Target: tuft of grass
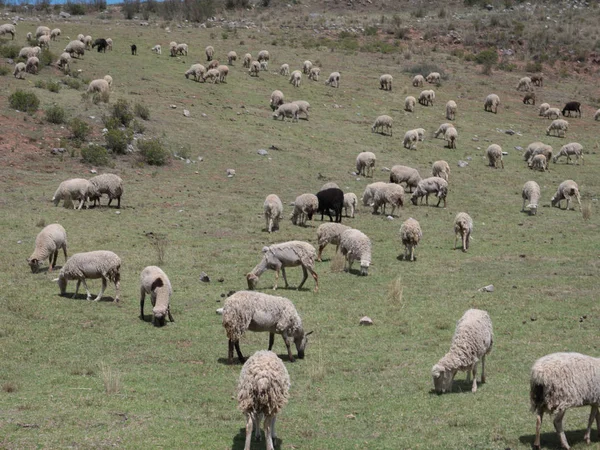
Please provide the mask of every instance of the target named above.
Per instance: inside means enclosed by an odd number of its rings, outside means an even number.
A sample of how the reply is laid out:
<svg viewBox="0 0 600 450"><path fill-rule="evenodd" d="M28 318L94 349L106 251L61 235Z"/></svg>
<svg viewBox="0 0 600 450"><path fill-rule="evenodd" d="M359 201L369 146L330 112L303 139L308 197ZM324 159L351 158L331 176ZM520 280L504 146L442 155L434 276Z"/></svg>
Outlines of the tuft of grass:
<svg viewBox="0 0 600 450"><path fill-rule="evenodd" d="M134 108L134 114L144 120L150 120L150 111L148 107L147 106L140 103L135 103Z"/></svg>
<svg viewBox="0 0 600 450"><path fill-rule="evenodd" d="M388 301L393 304L398 306L400 309L404 309L405 304L403 300L403 291L404 287L401 276L398 276L397 278L391 281L388 287Z"/></svg>
<svg viewBox="0 0 600 450"><path fill-rule="evenodd" d="M46 88L51 92L57 93L59 92L61 87L60 83L56 81L51 80L46 84Z"/></svg>
<svg viewBox="0 0 600 450"><path fill-rule="evenodd" d="M44 80L39 79L35 81L34 86L35 87L40 89L44 89L46 88L46 84Z"/></svg>
<svg viewBox="0 0 600 450"><path fill-rule="evenodd" d="M0 67L0 76L5 76L9 74L10 72L9 68L3 65L1 66Z"/></svg>
<svg viewBox="0 0 600 450"><path fill-rule="evenodd" d="M0 45L0 55L4 58L17 59L21 48L15 45Z"/></svg>
<svg viewBox="0 0 600 450"><path fill-rule="evenodd" d="M123 99L119 99L112 107L112 117L116 119L122 126L128 127L134 116L131 110L129 102Z"/></svg>
<svg viewBox="0 0 600 450"><path fill-rule="evenodd" d="M46 109L45 114L45 119L49 122L55 124L63 124L66 120L66 113L62 106L54 105Z"/></svg>
<svg viewBox="0 0 600 450"><path fill-rule="evenodd" d="M12 108L20 111L27 112L31 114L37 111L40 102L38 97L34 93L25 91L19 89L9 96L9 103Z"/></svg>
<svg viewBox="0 0 600 450"><path fill-rule="evenodd" d="M8 393L12 393L17 391L18 389L18 387L16 383L12 382L6 382L2 384L2 391Z"/></svg>
<svg viewBox="0 0 600 450"><path fill-rule="evenodd" d="M66 77L61 81L71 89L78 90L80 89L82 85L81 81L76 78L71 77Z"/></svg>
<svg viewBox="0 0 600 450"><path fill-rule="evenodd" d="M97 92L93 94L92 98L92 102L96 105L100 103L109 103L110 97L110 93L107 91L103 92ZM88 84L90 83L85 83Z"/></svg>
<svg viewBox="0 0 600 450"><path fill-rule="evenodd" d="M122 388L121 379L121 375L119 371L110 367L106 365L102 362L100 362L100 368L102 380L104 385L105 393L109 395L116 394L120 392Z"/></svg>
<svg viewBox="0 0 600 450"><path fill-rule="evenodd" d="M582 216L585 221L589 221L591 219L592 213L592 203L590 202L584 202L582 205Z"/></svg>
<svg viewBox="0 0 600 450"><path fill-rule="evenodd" d="M42 228L45 227L46 223L45 219L44 218L40 218L36 223L36 227Z"/></svg>
<svg viewBox="0 0 600 450"><path fill-rule="evenodd" d="M147 164L161 166L167 164L170 159L170 152L165 147L162 141L157 138L142 141L138 141L138 147L142 158Z"/></svg>
<svg viewBox="0 0 600 450"><path fill-rule="evenodd" d="M157 233L153 233L147 235L150 241L150 245L154 250L156 254L157 265L164 265L166 258L166 253L169 245L169 241L166 234Z"/></svg>

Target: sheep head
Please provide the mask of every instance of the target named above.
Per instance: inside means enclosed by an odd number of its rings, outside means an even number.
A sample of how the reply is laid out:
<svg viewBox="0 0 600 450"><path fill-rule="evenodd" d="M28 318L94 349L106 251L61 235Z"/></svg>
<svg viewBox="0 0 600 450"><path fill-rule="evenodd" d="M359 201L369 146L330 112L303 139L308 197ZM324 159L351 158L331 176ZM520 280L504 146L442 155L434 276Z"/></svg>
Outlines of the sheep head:
<svg viewBox="0 0 600 450"><path fill-rule="evenodd" d="M61 296L62 295L64 295L66 291L67 284L67 280L62 273L59 276L59 278L52 280L57 282L60 289Z"/></svg>
<svg viewBox="0 0 600 450"><path fill-rule="evenodd" d="M37 273L39 269L39 260L34 258L32 259L27 259L27 261L31 269L32 273Z"/></svg>
<svg viewBox="0 0 600 450"><path fill-rule="evenodd" d="M294 340L295 345L298 352L298 357L299 359L303 359L305 355L305 351L308 341L307 337L311 334L313 333L313 331L306 333L305 334L303 330L300 330L295 337Z"/></svg>
<svg viewBox="0 0 600 450"><path fill-rule="evenodd" d="M434 388L437 394L441 394L446 392L450 392L452 387L452 381L456 372L451 370L449 370L438 364L433 366L432 371L433 380L434 384Z"/></svg>
<svg viewBox="0 0 600 450"><path fill-rule="evenodd" d="M536 215L537 211L537 209L538 205L530 204L526 207L530 209L530 215Z"/></svg>
<svg viewBox="0 0 600 450"><path fill-rule="evenodd" d="M248 273L246 276L247 281L249 290L255 290L258 284L259 277L255 275L252 273Z"/></svg>
<svg viewBox="0 0 600 450"><path fill-rule="evenodd" d="M363 276L367 276L368 274L368 269L370 265L370 261L366 260L361 260L360 263L361 268L360 271L360 275Z"/></svg>

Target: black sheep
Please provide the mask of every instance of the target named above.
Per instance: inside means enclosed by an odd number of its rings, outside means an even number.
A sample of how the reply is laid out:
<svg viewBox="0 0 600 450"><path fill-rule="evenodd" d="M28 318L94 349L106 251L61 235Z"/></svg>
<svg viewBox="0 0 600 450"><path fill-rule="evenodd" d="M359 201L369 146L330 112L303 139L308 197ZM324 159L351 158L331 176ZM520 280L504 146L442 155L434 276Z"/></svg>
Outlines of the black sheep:
<svg viewBox="0 0 600 450"><path fill-rule="evenodd" d="M580 108L581 104L579 102L573 101L566 103L566 104L562 111L563 116L567 117L566 116L566 112L570 113L569 114L569 117L571 117L571 111L574 111L578 113L580 118L581 116L581 112Z"/></svg>
<svg viewBox="0 0 600 450"><path fill-rule="evenodd" d="M92 45L92 49L93 48L97 46L98 47L97 51L100 52L102 51L105 52L108 45L106 39L100 38L98 39L96 39Z"/></svg>
<svg viewBox="0 0 600 450"><path fill-rule="evenodd" d="M137 46L134 44L132 44L131 47L131 51L132 55L137 55Z"/></svg>
<svg viewBox="0 0 600 450"><path fill-rule="evenodd" d="M331 188L320 191L316 194L319 204L317 212L321 212L321 220L323 220L323 215L325 214L329 215L330 221L334 222L330 211L333 210L335 214L335 222L340 223L342 218L342 212L344 200L344 194L342 190L338 188Z"/></svg>

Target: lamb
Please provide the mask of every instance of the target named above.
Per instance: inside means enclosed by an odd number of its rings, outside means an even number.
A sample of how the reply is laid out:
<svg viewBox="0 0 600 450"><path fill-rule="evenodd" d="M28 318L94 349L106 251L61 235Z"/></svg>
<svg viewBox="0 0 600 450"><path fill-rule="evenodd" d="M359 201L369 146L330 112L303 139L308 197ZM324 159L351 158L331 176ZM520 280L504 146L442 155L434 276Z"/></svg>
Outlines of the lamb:
<svg viewBox="0 0 600 450"><path fill-rule="evenodd" d="M26 64L26 72L33 74L37 74L37 73L39 69L39 60L37 57L33 56L28 58Z"/></svg>
<svg viewBox="0 0 600 450"><path fill-rule="evenodd" d="M302 194L295 199L294 205L294 209L292 213L291 218L293 225L305 226L306 220L312 220L313 215L317 210L319 205L317 196L313 194Z"/></svg>
<svg viewBox="0 0 600 450"><path fill-rule="evenodd" d="M187 80L191 74L193 76L195 81L199 81L200 79L204 80L204 76L206 72L206 68L201 64L193 64L184 74Z"/></svg>
<svg viewBox="0 0 600 450"><path fill-rule="evenodd" d="M524 184L522 191L523 204L521 212L524 212L526 207L529 208L530 215L536 215L539 201L541 195L540 190L540 186L534 181L529 181Z"/></svg>
<svg viewBox="0 0 600 450"><path fill-rule="evenodd" d="M291 75L289 81L294 87L299 87L301 82L302 75L301 71L297 70L296 70L291 73Z"/></svg>
<svg viewBox="0 0 600 450"><path fill-rule="evenodd" d="M30 32L29 31L26 35L26 40L29 42L33 40L33 34Z"/></svg>
<svg viewBox="0 0 600 450"><path fill-rule="evenodd" d="M577 183L572 180L564 180L559 186L555 194L551 200L551 205L560 207L562 199L566 199L566 209L569 209L572 197L575 196L578 202L581 211L581 206L580 195Z"/></svg>
<svg viewBox="0 0 600 450"><path fill-rule="evenodd" d="M107 48L110 52L111 51L113 50L113 40L111 38L107 38L106 40L107 44Z"/></svg>
<svg viewBox="0 0 600 450"><path fill-rule="evenodd" d="M335 215L335 222L340 223L342 218L343 200L344 192L338 188L331 188L319 191L316 195L319 203L317 212L321 214L321 222L323 219L324 214L328 214L331 223L333 220L331 213L332 209Z"/></svg>
<svg viewBox="0 0 600 450"><path fill-rule="evenodd" d="M552 159L555 164L559 158L566 155L567 161L567 165L571 159L571 156L575 156L578 165L581 158L582 164L584 164L583 151L583 146L576 142L572 142L561 147L559 153Z"/></svg>
<svg viewBox="0 0 600 450"><path fill-rule="evenodd" d="M4 25L0 25L0 36L2 36L6 34L11 34L12 37L11 40L15 40L14 39L16 33L16 29L14 25L12 24L2 24Z"/></svg>
<svg viewBox="0 0 600 450"><path fill-rule="evenodd" d="M257 60L260 62L265 61L269 61L270 59L270 55L268 51L266 50L262 50L258 53Z"/></svg>
<svg viewBox="0 0 600 450"><path fill-rule="evenodd" d="M170 56L174 58L177 54L177 44L175 41L171 41L169 45L170 52Z"/></svg>
<svg viewBox="0 0 600 450"><path fill-rule="evenodd" d="M386 115L379 115L376 119L372 126L372 132L376 132L379 129L381 129L381 134L386 134L385 131L389 131L391 137L393 134L393 120L390 116Z"/></svg>
<svg viewBox="0 0 600 450"><path fill-rule="evenodd" d="M413 77L412 82L413 87L423 87L425 80L425 79L422 75L418 74Z"/></svg>
<svg viewBox="0 0 600 450"><path fill-rule="evenodd" d="M374 173L374 169L376 161L376 155L371 152L360 152L356 159L356 171L357 175L362 175L366 177L370 176L373 177Z"/></svg>
<svg viewBox="0 0 600 450"><path fill-rule="evenodd" d="M435 94L433 90L423 90L420 94L418 100L419 104L426 106L431 105L432 107L434 103L433 101L435 98Z"/></svg>
<svg viewBox="0 0 600 450"><path fill-rule="evenodd" d="M275 194L271 194L266 197L263 206L264 215L266 223L266 229L270 234L274 230L279 229L279 222L283 216L283 205L279 197Z"/></svg>
<svg viewBox="0 0 600 450"><path fill-rule="evenodd" d="M444 137L447 142L447 146L450 150L452 148L456 149L456 143L458 135L457 130L453 127L449 127L446 131L444 135Z"/></svg>
<svg viewBox="0 0 600 450"><path fill-rule="evenodd" d="M107 194L109 199L108 206L110 206L113 199L117 199L117 208L120 208L120 202L123 191L123 182L121 178L114 174L106 173L90 178L89 181L93 184L95 191L93 195L90 195L90 201L94 201L93 205L95 206L97 200L100 206L100 199L103 194Z"/></svg>
<svg viewBox="0 0 600 450"><path fill-rule="evenodd" d="M451 100L447 102L446 107L446 119L449 120L455 120L456 113L457 109L457 105L455 101Z"/></svg>
<svg viewBox="0 0 600 450"><path fill-rule="evenodd" d="M416 101L415 97L411 96L407 96L405 99L405 111L411 112L415 112L414 111L416 105Z"/></svg>
<svg viewBox="0 0 600 450"><path fill-rule="evenodd" d="M529 168L533 170L546 171L548 170L548 161L545 155L541 154L536 154L532 159L530 165L529 163Z"/></svg>
<svg viewBox="0 0 600 450"><path fill-rule="evenodd" d="M581 117L581 111L580 107L581 105L580 103L575 101L571 101L572 102L567 102L562 111L563 116L567 117L567 112L569 113L568 116L571 117L571 112L574 111L578 113L578 117Z"/></svg>
<svg viewBox="0 0 600 450"><path fill-rule="evenodd" d="M339 223L324 223L318 227L317 232L317 240L319 247L318 252L317 259L320 263L322 260L322 253L324 249L328 244L332 244L336 245L336 254L339 249L341 236L343 232L352 228L343 224Z"/></svg>
<svg viewBox="0 0 600 450"><path fill-rule="evenodd" d="M38 26L36 30L35 37L38 38L41 36L46 35L50 35L51 33L51 29L45 26Z"/></svg>
<svg viewBox="0 0 600 450"><path fill-rule="evenodd" d="M468 251L471 234L473 230L473 221L471 217L466 212L460 212L455 216L454 227L455 239L454 244L454 248L456 248L457 239L460 235L462 242L462 252L467 252Z"/></svg>
<svg viewBox="0 0 600 450"><path fill-rule="evenodd" d="M260 67L260 63L257 61L252 61L250 65L249 70L250 76L254 76L257 77L259 76Z"/></svg>
<svg viewBox="0 0 600 450"><path fill-rule="evenodd" d="M269 332L269 350L271 350L274 343L274 334L281 334L286 345L290 362L295 361L291 351L291 342L293 341L298 352L298 359L304 359L307 342L307 338L312 332L305 333L300 316L292 302L287 298L251 291L239 291L228 297L224 304L222 323L229 341L228 352L228 360L231 365L233 361L233 351L235 347L240 363L245 361L239 347L239 341L246 331L263 332Z"/></svg>
<svg viewBox="0 0 600 450"><path fill-rule="evenodd" d="M544 116L546 111L550 108L550 105L547 103L542 103L539 108L539 116Z"/></svg>
<svg viewBox="0 0 600 450"><path fill-rule="evenodd" d="M212 61L214 54L214 47L209 45L205 49L205 54L208 62Z"/></svg>
<svg viewBox="0 0 600 450"><path fill-rule="evenodd" d="M51 30L50 35L51 40L55 41L57 38L57 37L61 35L61 30L58 28L56 28Z"/></svg>
<svg viewBox="0 0 600 450"><path fill-rule="evenodd" d="M549 135L553 132L559 137L565 137L566 133L568 130L569 124L566 120L562 119L555 119L551 124L546 130L546 134Z"/></svg>
<svg viewBox="0 0 600 450"><path fill-rule="evenodd" d="M69 53L65 52L63 52L60 56L58 61L56 63L57 66L62 69L66 74L70 69L70 63L71 57Z"/></svg>
<svg viewBox="0 0 600 450"><path fill-rule="evenodd" d="M99 38L94 41L92 45L92 49L96 47L98 47L96 52L101 52L102 50L105 54L108 43L105 38L104 40L103 38Z"/></svg>
<svg viewBox="0 0 600 450"><path fill-rule="evenodd" d="M80 210L90 196L96 195L96 187L88 180L79 178L75 178L61 182L52 199L56 207L61 200L68 201L79 200L78 210ZM73 203L73 207L75 210L75 206Z"/></svg>
<svg viewBox="0 0 600 450"><path fill-rule="evenodd" d="M600 430L600 415L598 411L600 400L600 359L574 352L549 354L537 360L532 366L530 380L530 395L531 409L536 415L536 433L533 448L539 450L541 428L544 413L556 414L554 420L554 426L563 449L570 449L563 427L563 419L567 409L572 407L591 406L587 427L584 437L585 443L590 444L591 428L595 418L598 430Z"/></svg>
<svg viewBox="0 0 600 450"><path fill-rule="evenodd" d="M160 44L158 44L153 47L152 48L151 50L159 55L163 54L162 53L162 49Z"/></svg>
<svg viewBox="0 0 600 450"><path fill-rule="evenodd" d="M400 228L400 239L402 244L405 248L404 259L407 260L414 261L414 251L416 247L419 243L422 238L422 231L419 222L412 218L410 218L403 222Z"/></svg>
<svg viewBox="0 0 600 450"><path fill-rule="evenodd" d="M294 267L301 266L303 271L303 278L296 290L300 290L304 284L310 272L315 281L315 287L314 292L318 292L318 276L314 269L314 265L317 254L315 249L311 244L301 241L288 241L263 247L262 251L263 255L261 260L246 276L249 290L255 290L257 286L259 278L267 269L276 270L275 283L272 290L277 290L280 269L282 271L286 289L288 285L285 269L287 267Z"/></svg>
<svg viewBox="0 0 600 450"><path fill-rule="evenodd" d="M233 62L237 60L237 53L234 51L230 51L227 56L228 60L228 65L233 65Z"/></svg>
<svg viewBox="0 0 600 450"><path fill-rule="evenodd" d="M504 168L503 157L502 152L502 148L497 144L491 144L487 149L486 153L488 158L490 168L491 167L498 168L499 162L503 170Z"/></svg>
<svg viewBox="0 0 600 450"><path fill-rule="evenodd" d="M344 208L346 216L347 217L355 218L355 210L356 209L358 204L358 200L356 194L352 193L345 193L344 196ZM350 214L348 214L348 209L350 210Z"/></svg>
<svg viewBox="0 0 600 450"><path fill-rule="evenodd" d="M308 75L313 66L312 62L310 60L306 60L305 62L304 60L302 71L303 73Z"/></svg>
<svg viewBox="0 0 600 450"><path fill-rule="evenodd" d="M418 137L418 141L424 141L426 132L424 128L418 128L414 130L417 132Z"/></svg>
<svg viewBox="0 0 600 450"><path fill-rule="evenodd" d="M490 94L486 97L484 105L484 111L488 112L492 112L496 114L497 114L499 105L500 105L500 100L497 94Z"/></svg>
<svg viewBox="0 0 600 450"><path fill-rule="evenodd" d="M166 315L171 322L175 322L170 311L170 300L172 293L172 289L170 281L168 277L163 270L156 266L147 266L142 270L140 278L141 279L140 298L140 318L144 321L144 303L146 294L150 295L152 307L153 317L152 321L155 326L164 326Z"/></svg>
<svg viewBox="0 0 600 450"><path fill-rule="evenodd" d="M428 198L431 193L434 193L438 200L437 206L439 207L441 201L444 200L444 207L446 207L446 198L448 191L448 182L442 178L438 177L430 177L420 181L410 200L416 207L419 197L422 205L422 197L425 196L426 201L426 205L428 205Z"/></svg>
<svg viewBox="0 0 600 450"><path fill-rule="evenodd" d="M523 90L528 91L532 90L532 81L530 77L524 77L520 79L517 87L517 91Z"/></svg>
<svg viewBox="0 0 600 450"><path fill-rule="evenodd" d="M47 35L43 35L38 38L38 45L42 48L50 49L49 48L50 36Z"/></svg>
<svg viewBox="0 0 600 450"><path fill-rule="evenodd" d="M69 43L65 48L63 51L68 53L73 57L83 56L85 53L85 44L77 40L69 42Z"/></svg>
<svg viewBox="0 0 600 450"><path fill-rule="evenodd" d="M23 75L26 71L26 64L22 62L20 62L16 64L13 72L13 76L16 78L23 79Z"/></svg>
<svg viewBox="0 0 600 450"><path fill-rule="evenodd" d="M87 91L89 93L96 93L96 92L100 93L109 92L109 86L108 82L104 79L94 79L96 80L92 80L88 86Z"/></svg>
<svg viewBox="0 0 600 450"><path fill-rule="evenodd" d="M273 91L270 97L270 106L273 111L275 111L278 107L284 103L284 95L280 90L277 90Z"/></svg>
<svg viewBox="0 0 600 450"><path fill-rule="evenodd" d="M243 63L243 67L246 68L250 68L250 67L252 60L252 56L250 53L246 53L244 56Z"/></svg>
<svg viewBox="0 0 600 450"><path fill-rule="evenodd" d="M340 249L343 256L345 256L345 264L344 271L350 272L354 261L356 260L360 261L360 276L368 276L368 269L371 263L371 240L363 233L356 229L350 229L343 232L340 238Z"/></svg>
<svg viewBox="0 0 600 450"><path fill-rule="evenodd" d="M433 366L432 373L435 391L439 394L451 391L453 379L458 371L467 371L467 383L473 374L472 390L474 394L477 390L476 372L479 359L481 359L482 368L481 383L485 383L485 357L491 352L493 344L493 329L491 319L486 311L475 309L468 309L457 323L449 352Z"/></svg>
<svg viewBox="0 0 600 450"><path fill-rule="evenodd" d="M288 76L290 75L289 64L285 63L280 66L279 74L284 76Z"/></svg>
<svg viewBox="0 0 600 450"><path fill-rule="evenodd" d="M560 116L561 111L557 108L547 108L543 114L543 118L544 117L548 119L558 119Z"/></svg>
<svg viewBox="0 0 600 450"><path fill-rule="evenodd" d="M298 114L302 113L305 115L305 119L309 121L309 114L310 106L309 102L302 100L296 100L291 103L296 104L299 108L299 112Z"/></svg>
<svg viewBox="0 0 600 450"><path fill-rule="evenodd" d="M276 416L282 409L288 401L290 382L289 375L283 363L275 353L262 350L252 355L244 365L241 372L238 384L238 407L246 415L246 438L244 450L251 450L252 431L255 426L255 439L260 440L260 420L264 417L264 430L267 450L274 450L273 440L276 438L275 431Z"/></svg>
<svg viewBox="0 0 600 450"><path fill-rule="evenodd" d="M207 66L207 68L208 70L213 69L217 69L220 64L219 60L215 60L213 59Z"/></svg>
<svg viewBox="0 0 600 450"><path fill-rule="evenodd" d="M260 69L263 71L267 71L268 69L268 61L260 61Z"/></svg>
<svg viewBox="0 0 600 450"><path fill-rule="evenodd" d="M75 254L69 258L61 269L59 274L59 278L55 279L59 286L61 295L65 295L67 284L69 280L77 280L76 291L72 298L76 298L81 282L86 290L88 301L92 297L87 286L86 279L102 279L102 287L100 292L94 301L99 301L102 297L107 284L107 279L115 283L116 295L113 302L118 302L120 293L120 276L121 260L114 252L102 250Z"/></svg>
<svg viewBox="0 0 600 450"><path fill-rule="evenodd" d="M219 75L219 82L222 83L226 83L226 79L229 72L229 67L226 65L220 65L215 69L218 71Z"/></svg>
<svg viewBox="0 0 600 450"><path fill-rule="evenodd" d="M531 76L531 80L532 84L538 86L543 87L543 75L541 74L537 75L535 75Z"/></svg>
<svg viewBox="0 0 600 450"><path fill-rule="evenodd" d="M220 78L220 74L218 70L219 69L213 68L208 70L207 71L202 77L202 78L205 83L207 79L210 78L213 84L219 83Z"/></svg>
<svg viewBox="0 0 600 450"><path fill-rule="evenodd" d="M313 81L318 81L321 69L318 67L312 67L309 73L308 78Z"/></svg>
<svg viewBox="0 0 600 450"><path fill-rule="evenodd" d="M449 176L451 172L448 162L443 160L438 160L433 163L432 168L432 176L441 178L447 181L449 180Z"/></svg>
<svg viewBox="0 0 600 450"><path fill-rule="evenodd" d="M177 45L176 49L176 53L182 55L187 56L188 54L188 45L185 43L181 43Z"/></svg>
<svg viewBox="0 0 600 450"><path fill-rule="evenodd" d="M298 105L294 103L284 103L278 107L276 111L272 115L273 119L277 120L280 116L282 121L283 121L285 117L291 118L293 122L298 122L298 116L300 109Z"/></svg>
<svg viewBox="0 0 600 450"><path fill-rule="evenodd" d="M527 92L523 98L523 103L526 104L530 104L535 105L536 101L536 97L535 92Z"/></svg>
<svg viewBox="0 0 600 450"><path fill-rule="evenodd" d="M543 154L548 161L552 158L553 150L551 146L542 143L542 142L537 141L528 145L528 146L524 154L524 159L530 164L534 156L538 154Z"/></svg>
<svg viewBox="0 0 600 450"><path fill-rule="evenodd" d="M454 125L450 123L444 123L442 124L441 124L434 134L434 137L437 138L441 133L443 139L448 128L454 127Z"/></svg>
<svg viewBox="0 0 600 450"><path fill-rule="evenodd" d="M380 89L385 90L391 91L392 90L393 76L389 74L385 74L380 76L379 81L380 85Z"/></svg>
<svg viewBox="0 0 600 450"><path fill-rule="evenodd" d="M599 109L595 112L594 116L594 120L596 121L600 120L600 109Z"/></svg>
<svg viewBox="0 0 600 450"><path fill-rule="evenodd" d="M439 86L441 82L441 77L439 73L437 72L431 72L425 79L428 83L433 84L435 84Z"/></svg>
<svg viewBox="0 0 600 450"><path fill-rule="evenodd" d="M414 130L408 130L405 134L404 136L403 143L404 148L411 149L416 149L416 143L419 139L418 131Z"/></svg>
<svg viewBox="0 0 600 450"><path fill-rule="evenodd" d="M49 267L48 271L52 272L53 268L56 264L59 250L63 250L65 261L67 260L67 237L65 229L60 224L56 223L47 226L40 231L35 240L35 249L27 261L31 269L32 273L38 272L40 263L48 259L49 261Z"/></svg>
<svg viewBox="0 0 600 450"><path fill-rule="evenodd" d="M417 188L418 185L422 179L417 170L413 168L407 166L399 165L395 165L391 168L390 175L390 182L399 184L402 183L406 183L406 189L410 192Z"/></svg>
<svg viewBox="0 0 600 450"><path fill-rule="evenodd" d="M113 80L112 76L108 75L106 75L102 78L105 80L106 80L109 85L109 88L112 88Z"/></svg>
<svg viewBox="0 0 600 450"><path fill-rule="evenodd" d="M86 35L83 41L84 45L85 45L86 49L91 49L91 46L93 41L92 36L88 35Z"/></svg>
<svg viewBox="0 0 600 450"><path fill-rule="evenodd" d="M377 214L379 207L383 206L383 214L385 214L385 209L387 204L392 204L392 210L390 214L392 217L396 208L404 207L404 190L401 185L394 183L387 183L380 189L376 190L374 196L372 204L373 208L373 214Z"/></svg>
<svg viewBox="0 0 600 450"><path fill-rule="evenodd" d="M332 72L329 76L328 80L324 84L332 87L339 88L340 78L340 73L338 72Z"/></svg>

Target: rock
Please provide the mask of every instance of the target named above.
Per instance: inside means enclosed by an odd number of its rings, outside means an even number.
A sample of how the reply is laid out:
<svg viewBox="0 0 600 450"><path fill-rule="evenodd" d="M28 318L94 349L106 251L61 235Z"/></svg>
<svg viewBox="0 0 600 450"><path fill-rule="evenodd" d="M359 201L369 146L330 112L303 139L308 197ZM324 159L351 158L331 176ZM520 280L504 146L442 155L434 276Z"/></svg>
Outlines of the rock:
<svg viewBox="0 0 600 450"><path fill-rule="evenodd" d="M486 8L488 11L492 11L494 9L493 5L489 4L488 5L487 3Z"/></svg>
<svg viewBox="0 0 600 450"><path fill-rule="evenodd" d="M457 164L459 165L457 166L463 168L468 166L468 162L461 160L459 160Z"/></svg>
<svg viewBox="0 0 600 450"><path fill-rule="evenodd" d="M516 132L511 129L507 129L509 130L505 130L505 133L509 135L514 135L515 133Z"/></svg>
<svg viewBox="0 0 600 450"><path fill-rule="evenodd" d="M22 242L20 239L18 242L17 240L17 244L22 244Z"/></svg>
<svg viewBox="0 0 600 450"><path fill-rule="evenodd" d="M515 146L515 149L519 151L521 151L524 149L520 146Z"/></svg>
<svg viewBox="0 0 600 450"><path fill-rule="evenodd" d="M70 18L71 16L72 15L64 11L61 11L59 14L60 17L63 18Z"/></svg>
<svg viewBox="0 0 600 450"><path fill-rule="evenodd" d="M133 153L135 150L134 146L131 144L127 144L127 152L129 153Z"/></svg>
<svg viewBox="0 0 600 450"><path fill-rule="evenodd" d="M485 286L479 289L480 292L494 292L495 288L494 289L494 285L490 284L490 285Z"/></svg>
<svg viewBox="0 0 600 450"><path fill-rule="evenodd" d="M116 211L115 213L116 215L120 215L122 213L120 211Z"/></svg>
<svg viewBox="0 0 600 450"><path fill-rule="evenodd" d="M508 155L508 152L504 151L503 150L502 155L506 155L504 156Z"/></svg>
<svg viewBox="0 0 600 450"><path fill-rule="evenodd" d="M183 111L183 115L186 117L190 117L190 114L189 110L185 109Z"/></svg>
<svg viewBox="0 0 600 450"><path fill-rule="evenodd" d="M480 140L479 139L478 137L474 137L473 136L472 141L476 142Z"/></svg>
<svg viewBox="0 0 600 450"><path fill-rule="evenodd" d="M178 107L176 105L172 104L170 106L171 109L175 109Z"/></svg>
<svg viewBox="0 0 600 450"><path fill-rule="evenodd" d="M95 174L97 173L97 170L96 169L92 169L91 168L90 173Z"/></svg>
<svg viewBox="0 0 600 450"><path fill-rule="evenodd" d="M201 156L200 156L197 158L199 162L201 162L205 159Z"/></svg>
<svg viewBox="0 0 600 450"><path fill-rule="evenodd" d="M224 281L224 277L220 277L217 281L221 283L225 282Z"/></svg>
<svg viewBox="0 0 600 450"><path fill-rule="evenodd" d="M387 220L394 220L394 217L390 215L388 215L387 218Z"/></svg>
<svg viewBox="0 0 600 450"><path fill-rule="evenodd" d="M360 319L359 325L368 326L373 325L373 323L372 319L367 316L365 316Z"/></svg>
<svg viewBox="0 0 600 450"><path fill-rule="evenodd" d="M228 177L232 177L236 175L236 173L234 169L228 169L227 168L226 173Z"/></svg>
<svg viewBox="0 0 600 450"><path fill-rule="evenodd" d="M268 151L265 149L260 149L256 152L260 155L263 156L268 155Z"/></svg>
<svg viewBox="0 0 600 450"><path fill-rule="evenodd" d="M390 172L391 170L391 169L387 167L383 167L382 166L381 171L386 172Z"/></svg>
<svg viewBox="0 0 600 450"><path fill-rule="evenodd" d="M219 315L223 315L223 309L225 308L218 308L216 311L217 314Z"/></svg>
<svg viewBox="0 0 600 450"><path fill-rule="evenodd" d="M203 270L200 275L200 281L205 282L210 282L210 278Z"/></svg>

